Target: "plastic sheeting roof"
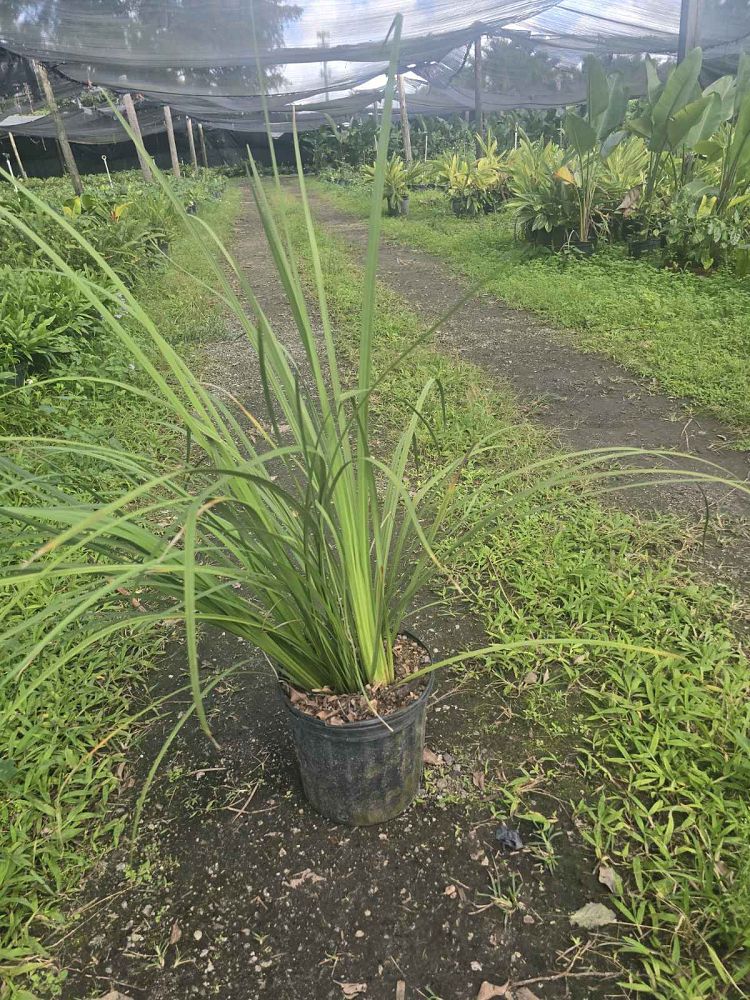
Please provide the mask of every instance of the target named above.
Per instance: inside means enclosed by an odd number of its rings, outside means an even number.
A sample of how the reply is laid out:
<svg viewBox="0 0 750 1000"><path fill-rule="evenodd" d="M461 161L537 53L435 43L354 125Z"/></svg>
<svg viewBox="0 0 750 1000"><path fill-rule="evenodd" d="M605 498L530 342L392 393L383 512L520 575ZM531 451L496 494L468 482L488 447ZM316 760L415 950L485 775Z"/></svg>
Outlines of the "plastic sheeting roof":
<svg viewBox="0 0 750 1000"><path fill-rule="evenodd" d="M511 57L494 78L488 57L482 105L487 113L521 107L546 108L581 102L586 92L578 64L585 53L619 54L627 63L630 95L643 93L642 53L673 54L677 47L681 0L464 0L283 0L2 0L0 7L0 43L13 53L42 60L58 69L56 89L89 82L139 94L214 127L246 131L263 130L261 91L266 92L274 130L290 129L293 104L299 108L298 126L301 130L325 124L327 114L340 121L362 112L383 93L356 91L381 76L388 60L384 40L396 12L404 15L400 68L412 67L428 84L408 100L410 114L449 114L474 108L474 94L455 82L469 43L477 36L512 39ZM697 42L707 51L704 65L725 72L750 38L750 3L746 0L702 0ZM73 141L113 141L95 138L100 134L115 135L120 125L90 112L74 111L66 113L66 123ZM526 73L523 61L549 56L539 73ZM22 69L12 54L6 61L9 78L22 79ZM500 44L485 42L497 64L506 57ZM17 128L20 134L52 126L37 120ZM157 113L147 128L161 130L161 116Z"/></svg>

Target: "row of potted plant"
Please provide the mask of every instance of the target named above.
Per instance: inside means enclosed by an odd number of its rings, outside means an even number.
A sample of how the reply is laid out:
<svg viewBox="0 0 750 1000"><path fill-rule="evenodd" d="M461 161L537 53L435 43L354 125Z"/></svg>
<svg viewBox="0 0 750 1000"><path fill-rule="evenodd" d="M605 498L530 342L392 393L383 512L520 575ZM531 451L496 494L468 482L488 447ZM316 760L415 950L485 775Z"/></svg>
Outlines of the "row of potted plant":
<svg viewBox="0 0 750 1000"><path fill-rule="evenodd" d="M454 214L472 217L495 210L506 203L520 237L557 249L573 247L585 254L593 253L599 239L627 241L632 257L664 248L664 259L707 270L729 260L746 271L750 241L750 56L742 56L736 76L726 75L701 90L702 50L694 48L681 63L661 75L653 61L646 60L647 94L640 102L629 101L619 74L608 75L594 57L586 59L587 103L581 114L569 109L562 120L563 143L530 139L521 132L518 148L501 152L491 132L485 137L477 136L480 155L472 158L454 151L433 161L406 166L399 156L392 156L386 167L386 201L390 214L405 214L410 190L425 183L445 192ZM366 166L362 172L371 179L375 168Z"/></svg>

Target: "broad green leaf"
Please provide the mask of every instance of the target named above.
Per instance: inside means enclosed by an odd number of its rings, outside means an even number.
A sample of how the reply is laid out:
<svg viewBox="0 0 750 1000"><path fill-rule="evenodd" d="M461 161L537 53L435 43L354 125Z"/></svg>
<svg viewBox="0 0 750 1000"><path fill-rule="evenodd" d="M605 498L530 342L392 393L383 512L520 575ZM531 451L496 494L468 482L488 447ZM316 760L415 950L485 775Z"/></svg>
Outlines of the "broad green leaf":
<svg viewBox="0 0 750 1000"><path fill-rule="evenodd" d="M650 117L644 116L640 116L629 120L626 124L627 130L647 140L650 140L653 134L653 125Z"/></svg>
<svg viewBox="0 0 750 1000"><path fill-rule="evenodd" d="M653 107L656 103L663 87L663 83L659 77L656 64L649 55L646 59L647 92L649 103Z"/></svg>
<svg viewBox="0 0 750 1000"><path fill-rule="evenodd" d="M597 137L596 133L590 124L584 119L572 112L568 112L565 116L564 121L564 127L565 133L572 146L574 147L579 156L594 149Z"/></svg>
<svg viewBox="0 0 750 1000"><path fill-rule="evenodd" d="M621 76L618 74L614 74L608 78L608 101L606 110L600 118L597 128L597 136L600 141L607 139L612 133L622 125L627 110L628 100Z"/></svg>
<svg viewBox="0 0 750 1000"><path fill-rule="evenodd" d="M750 93L750 53L743 52L739 58L735 84L734 115L738 114L741 106L745 99Z"/></svg>
<svg viewBox="0 0 750 1000"><path fill-rule="evenodd" d="M731 185L736 185L744 181L750 174L750 93L748 93L742 101L732 139L726 158L726 168L725 173Z"/></svg>
<svg viewBox="0 0 750 1000"><path fill-rule="evenodd" d="M609 102L609 88L606 74L600 62L593 56L588 56L585 61L585 69L587 85L587 121L595 131L599 131L598 125L607 110Z"/></svg>
<svg viewBox="0 0 750 1000"><path fill-rule="evenodd" d="M655 133L665 129L669 120L684 107L693 101L698 83L702 62L702 52L700 48L695 48L688 53L683 61L672 70L656 103L653 108L652 114Z"/></svg>
<svg viewBox="0 0 750 1000"><path fill-rule="evenodd" d="M687 145L691 133L695 133L701 139L700 130L702 126L702 122L710 106L720 105L719 95L709 95L701 97L685 106L673 115L667 123L667 136L670 147L675 151Z"/></svg>
<svg viewBox="0 0 750 1000"><path fill-rule="evenodd" d="M727 121L732 117L734 113L737 88L735 77L731 75L726 75L711 83L704 91L704 95L709 94L718 94L721 102L719 122ZM707 138L715 131L715 127L711 132L707 133L705 137Z"/></svg>
<svg viewBox="0 0 750 1000"><path fill-rule="evenodd" d="M719 140L713 139L705 139L698 142L692 147L694 152L706 157L707 161L711 164L722 157L724 150L724 146Z"/></svg>
<svg viewBox="0 0 750 1000"><path fill-rule="evenodd" d="M603 142L601 148L601 157L606 160L620 143L626 138L628 134L626 130L619 130L611 133Z"/></svg>

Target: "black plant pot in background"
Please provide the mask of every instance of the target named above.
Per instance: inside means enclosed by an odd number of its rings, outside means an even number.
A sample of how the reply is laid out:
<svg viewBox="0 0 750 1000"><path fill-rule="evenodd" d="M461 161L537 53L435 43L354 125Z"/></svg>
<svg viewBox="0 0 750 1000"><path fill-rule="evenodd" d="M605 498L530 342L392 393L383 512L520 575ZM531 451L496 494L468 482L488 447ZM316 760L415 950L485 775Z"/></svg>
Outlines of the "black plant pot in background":
<svg viewBox="0 0 750 1000"><path fill-rule="evenodd" d="M643 255L660 249L663 246L661 237L653 237L648 239L632 240L628 242L628 254L634 259L640 259Z"/></svg>
<svg viewBox="0 0 750 1000"><path fill-rule="evenodd" d="M595 253L597 245L596 239L582 241L572 237L569 242L569 247L574 250L585 256L591 256Z"/></svg>
<svg viewBox="0 0 750 1000"><path fill-rule="evenodd" d="M409 806L418 792L422 773L427 703L434 684L434 676L430 674L419 699L386 717L387 727L378 717L334 727L298 710L282 690L282 697L289 718L304 791L309 802L319 813L336 822L352 826L366 826L385 822L397 816Z"/></svg>

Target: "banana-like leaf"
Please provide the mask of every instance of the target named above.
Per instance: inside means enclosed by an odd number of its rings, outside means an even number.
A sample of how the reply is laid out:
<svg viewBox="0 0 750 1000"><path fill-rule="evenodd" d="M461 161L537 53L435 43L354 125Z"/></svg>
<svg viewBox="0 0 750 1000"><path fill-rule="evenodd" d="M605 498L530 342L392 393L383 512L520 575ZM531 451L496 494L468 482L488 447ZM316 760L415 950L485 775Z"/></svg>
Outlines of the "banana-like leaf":
<svg viewBox="0 0 750 1000"><path fill-rule="evenodd" d="M627 110L628 100L622 79L619 74L613 74L607 79L608 91L608 103L605 111L600 118L596 127L597 135L600 142L606 139L621 126Z"/></svg>
<svg viewBox="0 0 750 1000"><path fill-rule="evenodd" d="M606 74L600 62L594 56L588 56L585 61L585 69L587 84L587 120L594 130L598 132L598 126L606 113L609 103L609 87Z"/></svg>
<svg viewBox="0 0 750 1000"><path fill-rule="evenodd" d="M705 138L708 138L716 129L721 122L727 121L732 118L735 112L735 104L737 92L737 83L735 77L731 75L724 75L705 88L704 95L709 94L718 94L721 101L719 120L716 125L711 131L706 133Z"/></svg>
<svg viewBox="0 0 750 1000"><path fill-rule="evenodd" d="M724 150L723 144L718 139L705 139L698 142L692 147L694 152L700 155L705 156L708 163L714 163L722 157Z"/></svg>
<svg viewBox="0 0 750 1000"><path fill-rule="evenodd" d="M649 103L652 108L656 104L663 88L663 83L659 77L656 64L650 56L646 59L647 93Z"/></svg>
<svg viewBox="0 0 750 1000"><path fill-rule="evenodd" d="M727 152L725 174L729 187L735 187L750 178L750 93L748 93L743 100L740 107L730 146Z"/></svg>
<svg viewBox="0 0 750 1000"><path fill-rule="evenodd" d="M743 52L739 58L735 84L734 111L734 115L738 115L742 104L746 96L750 94L750 53Z"/></svg>
<svg viewBox="0 0 750 1000"><path fill-rule="evenodd" d="M650 116L644 116L634 117L628 121L627 126L628 131L637 135L650 142L653 135L653 124Z"/></svg>
<svg viewBox="0 0 750 1000"><path fill-rule="evenodd" d="M627 136L628 132L623 129L610 133L602 144L600 152L601 152L602 159L606 160Z"/></svg>
<svg viewBox="0 0 750 1000"><path fill-rule="evenodd" d="M594 149L597 139L597 135L593 127L584 119L572 112L567 112L564 121L565 134L579 156Z"/></svg>
<svg viewBox="0 0 750 1000"><path fill-rule="evenodd" d="M695 48L688 53L683 61L672 70L657 100L652 109L652 116L655 133L659 134L662 130L666 131L669 120L683 108L695 99L702 62L702 52L701 48Z"/></svg>
<svg viewBox="0 0 750 1000"><path fill-rule="evenodd" d="M696 135L696 141L701 138L706 138L701 133L704 121L711 108L720 109L720 99L718 95L705 95L686 105L673 115L667 123L667 137L670 148L676 151L684 147L689 147L689 139L692 134Z"/></svg>

